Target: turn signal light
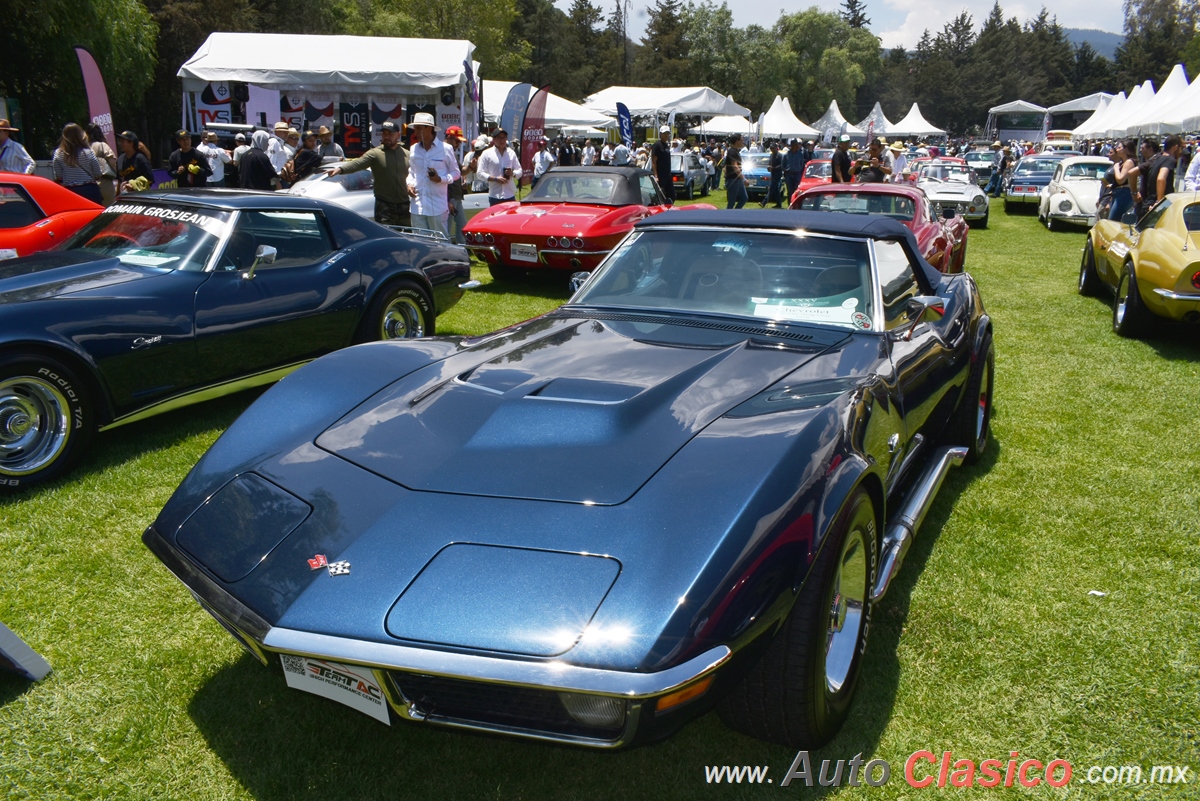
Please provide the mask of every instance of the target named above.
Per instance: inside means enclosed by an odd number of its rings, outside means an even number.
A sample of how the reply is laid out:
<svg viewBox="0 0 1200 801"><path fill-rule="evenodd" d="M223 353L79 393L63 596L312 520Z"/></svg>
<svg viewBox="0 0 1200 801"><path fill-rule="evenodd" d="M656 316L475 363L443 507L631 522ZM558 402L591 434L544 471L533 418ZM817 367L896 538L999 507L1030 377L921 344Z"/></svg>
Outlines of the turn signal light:
<svg viewBox="0 0 1200 801"><path fill-rule="evenodd" d="M658 699L656 707L658 712L663 712L703 695L713 683L714 677L710 676L703 679L675 692L663 696Z"/></svg>
<svg viewBox="0 0 1200 801"><path fill-rule="evenodd" d="M1191 282L1194 288L1200 289L1200 270L1191 276Z"/></svg>

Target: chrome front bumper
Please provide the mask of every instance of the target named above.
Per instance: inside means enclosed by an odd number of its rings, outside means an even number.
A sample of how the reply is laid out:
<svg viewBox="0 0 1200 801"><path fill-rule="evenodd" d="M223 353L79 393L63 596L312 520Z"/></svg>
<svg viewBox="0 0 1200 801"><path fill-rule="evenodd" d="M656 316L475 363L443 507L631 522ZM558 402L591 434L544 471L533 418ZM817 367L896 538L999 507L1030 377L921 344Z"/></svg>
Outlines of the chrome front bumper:
<svg viewBox="0 0 1200 801"><path fill-rule="evenodd" d="M533 661L436 650L405 645L358 640L275 627L240 602L150 527L143 533L143 543L188 588L202 607L260 662L269 666L272 655L283 654L309 657L371 668L393 711L401 718L455 728L506 734L519 737L609 749L629 744L636 734L643 706L653 709L653 699L675 691L710 674L728 662L733 654L729 647L721 644L675 667L652 673L642 673L584 667L558 659ZM610 737L592 737L437 714L404 697L396 673L558 693L578 693L618 698L626 701L626 716L620 732Z"/></svg>

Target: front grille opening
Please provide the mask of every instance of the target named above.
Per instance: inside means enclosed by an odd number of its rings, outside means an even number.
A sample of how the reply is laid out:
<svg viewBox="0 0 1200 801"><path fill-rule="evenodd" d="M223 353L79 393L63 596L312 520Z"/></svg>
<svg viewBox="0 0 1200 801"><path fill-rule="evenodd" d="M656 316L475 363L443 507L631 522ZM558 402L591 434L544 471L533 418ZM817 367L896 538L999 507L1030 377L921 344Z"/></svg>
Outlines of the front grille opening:
<svg viewBox="0 0 1200 801"><path fill-rule="evenodd" d="M600 696L586 696L542 690L392 671L388 674L404 699L423 715L448 718L480 724L615 741L624 729L627 713L626 701Z"/></svg>

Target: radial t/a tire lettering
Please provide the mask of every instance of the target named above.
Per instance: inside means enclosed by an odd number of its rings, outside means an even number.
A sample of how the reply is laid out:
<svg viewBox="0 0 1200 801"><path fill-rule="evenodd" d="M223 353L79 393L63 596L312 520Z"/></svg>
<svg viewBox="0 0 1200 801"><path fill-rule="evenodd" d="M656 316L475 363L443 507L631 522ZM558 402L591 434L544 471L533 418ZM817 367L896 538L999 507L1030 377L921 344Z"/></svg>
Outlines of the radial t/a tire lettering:
<svg viewBox="0 0 1200 801"><path fill-rule="evenodd" d="M0 489L12 490L42 482L61 474L78 458L93 433L95 409L88 386L77 372L56 359L34 354L6 356L0 360Z"/></svg>
<svg viewBox="0 0 1200 801"><path fill-rule="evenodd" d="M435 315L432 302L424 289L410 281L400 281L383 289L370 305L361 321L357 338L359 342L367 342L391 339L419 338L433 335L435 328Z"/></svg>
<svg viewBox="0 0 1200 801"><path fill-rule="evenodd" d="M879 539L873 501L868 493L859 489L849 498L830 531L786 621L759 662L716 707L725 724L748 735L798 748L817 749L834 737L846 719L856 687L869 631L872 606L870 598L876 575Z"/></svg>

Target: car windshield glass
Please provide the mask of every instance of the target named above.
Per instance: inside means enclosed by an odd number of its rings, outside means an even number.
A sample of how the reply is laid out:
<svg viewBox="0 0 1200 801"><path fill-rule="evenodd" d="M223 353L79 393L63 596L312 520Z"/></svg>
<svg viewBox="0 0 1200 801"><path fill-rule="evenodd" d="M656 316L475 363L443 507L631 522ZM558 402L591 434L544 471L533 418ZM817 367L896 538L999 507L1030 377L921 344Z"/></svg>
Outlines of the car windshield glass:
<svg viewBox="0 0 1200 801"><path fill-rule="evenodd" d="M873 192L831 192L816 194L807 194L800 198L800 210L840 212L854 214L882 214L901 221L912 221L914 214L914 205L912 199L904 195Z"/></svg>
<svg viewBox="0 0 1200 801"><path fill-rule="evenodd" d="M768 320L826 324L864 330L872 328L873 312L868 241L812 235L798 236L792 232L750 232L669 228L635 233L618 248L572 301L576 304L732 315Z"/></svg>
<svg viewBox="0 0 1200 801"><path fill-rule="evenodd" d="M1098 163L1082 163L1069 165L1066 169L1065 176L1068 179L1101 180L1110 165L1109 164L1097 162Z"/></svg>
<svg viewBox="0 0 1200 801"><path fill-rule="evenodd" d="M831 161L813 162L810 161L806 166L804 176L810 178L829 178L832 174L832 166Z"/></svg>
<svg viewBox="0 0 1200 801"><path fill-rule="evenodd" d="M966 183L970 182L970 171L967 166L958 164L930 164L923 167L920 172L919 181L931 180Z"/></svg>
<svg viewBox="0 0 1200 801"><path fill-rule="evenodd" d="M976 165L980 164L990 166L994 161L992 154L988 152L973 151L965 155L965 159L969 164Z"/></svg>
<svg viewBox="0 0 1200 801"><path fill-rule="evenodd" d="M552 171L542 177L528 197L522 202L578 203L608 205L615 204L614 197L617 185L616 178L611 175L556 174Z"/></svg>
<svg viewBox="0 0 1200 801"><path fill-rule="evenodd" d="M671 170L675 172L680 172L684 170L683 159L683 154L671 154Z"/></svg>
<svg viewBox="0 0 1200 801"><path fill-rule="evenodd" d="M1057 159L1026 159L1018 163L1014 174L1020 176L1036 174L1048 174L1053 172L1056 167L1061 161Z"/></svg>
<svg viewBox="0 0 1200 801"><path fill-rule="evenodd" d="M110 207L72 237L63 247L68 250L81 250L119 259L122 263L138 266L201 271L227 228L230 212L214 209L190 207L166 203L118 203Z"/></svg>
<svg viewBox="0 0 1200 801"><path fill-rule="evenodd" d="M1190 232L1194 232L1200 230L1200 203L1193 203L1185 208L1182 213L1182 216L1186 230Z"/></svg>
<svg viewBox="0 0 1200 801"><path fill-rule="evenodd" d="M768 166L769 154L743 154L743 172L757 169L766 170Z"/></svg>
<svg viewBox="0 0 1200 801"><path fill-rule="evenodd" d="M330 187L336 186L348 192L353 191L370 190L373 185L371 170L363 170L352 173L341 173L333 177L327 172L320 170L297 182L299 186L311 187L317 184Z"/></svg>

